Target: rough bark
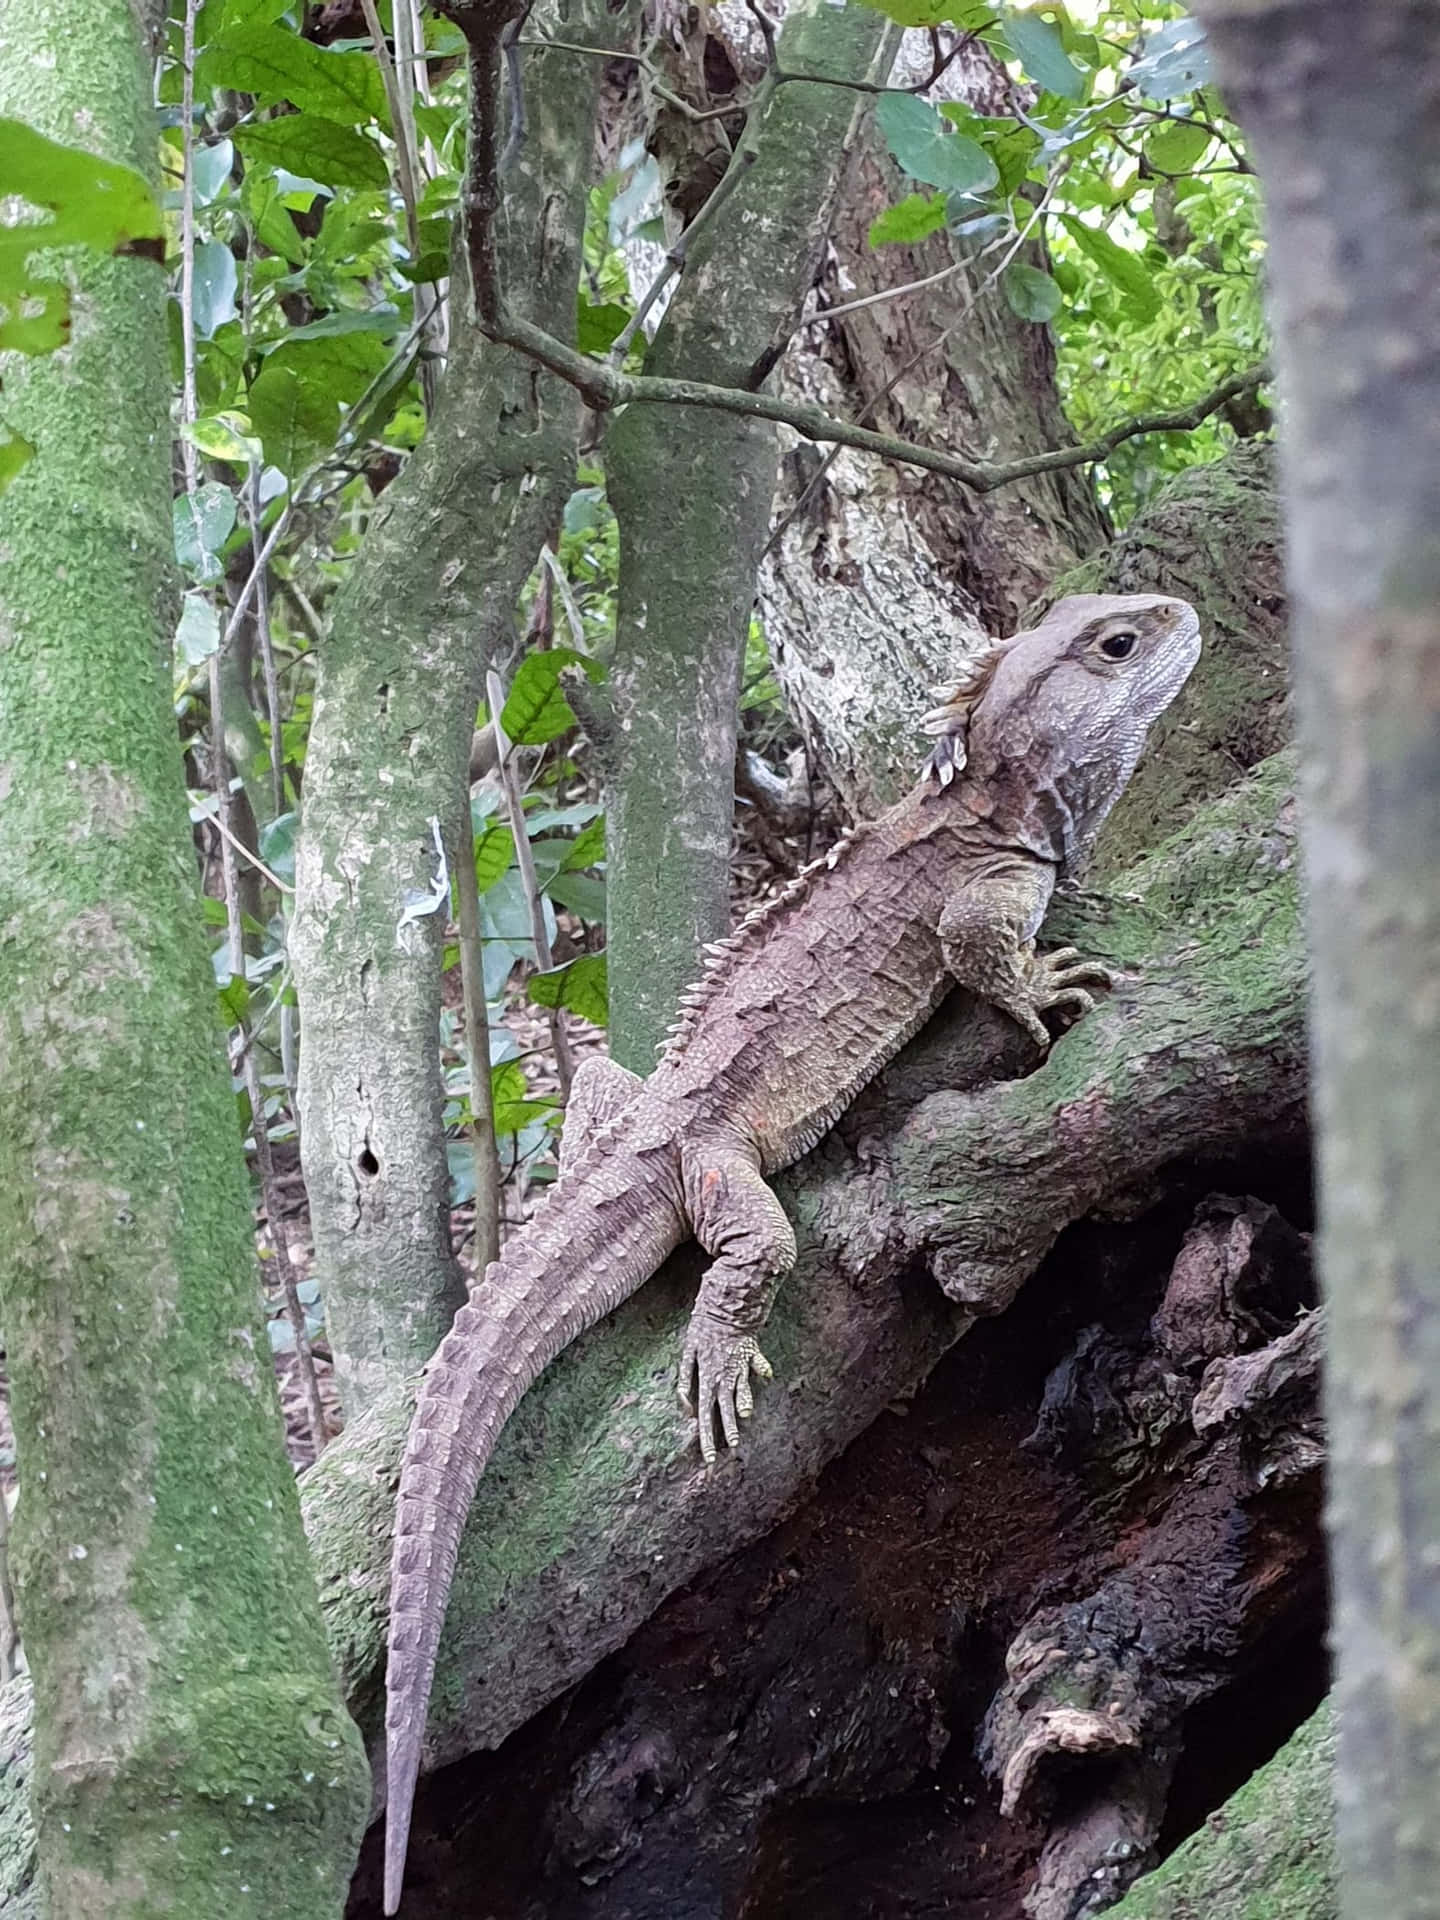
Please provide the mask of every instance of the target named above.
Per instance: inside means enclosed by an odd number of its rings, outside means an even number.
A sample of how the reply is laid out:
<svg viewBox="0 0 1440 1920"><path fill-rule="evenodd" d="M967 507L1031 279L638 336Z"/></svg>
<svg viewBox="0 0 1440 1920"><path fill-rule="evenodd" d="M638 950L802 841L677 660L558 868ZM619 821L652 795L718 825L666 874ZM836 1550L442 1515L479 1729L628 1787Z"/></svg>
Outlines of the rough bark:
<svg viewBox="0 0 1440 1920"><path fill-rule="evenodd" d="M1432 1144L1440 1127L1440 1025L1435 1016L1435 956L1440 944L1440 474L1435 423L1440 417L1440 222L1440 8L1408 0L1357 10L1332 0L1295 4L1206 0L1225 81L1269 194L1269 293L1283 406L1282 451L1309 890L1321 1272L1333 1315L1327 1390L1333 1440L1331 1499L1339 1740L1337 1808L1344 1913L1353 1917L1440 1914L1440 1832L1434 1816L1440 1733L1440 1464L1433 1441L1440 1415L1440 1200Z"/></svg>
<svg viewBox="0 0 1440 1920"><path fill-rule="evenodd" d="M1104 540L1106 528L1085 469L1038 476L984 496L940 478L842 449L797 516L784 528L760 575L760 608L778 675L819 766L852 815L867 816L889 804L904 790L917 705L960 653L974 650L988 634L1010 634L1045 584ZM929 446L1001 459L1064 445L1073 440L1056 392L1049 328L1019 321L988 278L996 263L962 238L941 233L915 246L869 247L871 220L908 190L870 124L860 133L841 197L821 285L831 306L953 269L940 283L800 332L781 369L788 387L841 415ZM975 46L949 69L941 90L986 112L1005 112L1007 78L984 49ZM787 434L778 509L786 515L818 475L824 455ZM924 51L896 70L918 79L933 57L926 37L916 35Z"/></svg>
<svg viewBox="0 0 1440 1920"><path fill-rule="evenodd" d="M607 776L609 841L607 942L610 962L612 1052L624 1065L647 1072L683 988L697 976L700 947L727 930L737 692L759 558L769 526L778 451L772 426L678 408L634 407L617 419L605 438L606 477L622 535L613 691L616 725ZM806 291L825 232L858 96L843 88L796 84L774 92L754 133L755 158L696 246L646 360L646 372L745 387L765 381ZM887 32L883 16L860 7L838 10L826 0L795 0L780 35L782 62L801 71L864 79Z"/></svg>
<svg viewBox="0 0 1440 1920"><path fill-rule="evenodd" d="M688 1303L690 1271L682 1259L556 1365L514 1418L482 1485L462 1550L432 1709L432 1764L498 1740L617 1645L681 1582L768 1527L822 1467L898 1394L913 1387L977 1314L1001 1311L1067 1223L1181 1155L1217 1155L1258 1134L1299 1127L1302 1081L1295 887L1287 767L1271 763L1108 893L1069 911L1062 933L1124 968L1144 967L1144 985L1121 988L1032 1074L966 1093L1022 1057L1004 1023L957 1005L903 1056L827 1142L782 1184L802 1253L772 1322L772 1356L782 1383L767 1393L741 1451L710 1476L695 1471L686 1424L673 1403L673 1367ZM373 1725L378 1698L393 1488L412 1399L396 1392L347 1431L306 1479L307 1513L335 1648L354 1707ZM928 1265L957 1303L949 1306L923 1274Z"/></svg>
<svg viewBox="0 0 1440 1920"><path fill-rule="evenodd" d="M339 1391L351 1417L430 1356L465 1295L451 1247L437 1026L442 938L449 903L405 923L406 903L430 889L437 868L433 822L456 859L469 847L466 768L486 666L510 637L518 595L572 488L580 408L572 390L506 350L487 347L456 297L450 361L433 425L405 472L385 492L334 606L331 635L320 654L290 944L303 1023L298 1093L311 1217ZM564 53L525 56L529 134L509 175L501 225L502 271L515 310L562 339L572 340L599 61ZM555 0L556 37L609 45L621 27L601 0Z"/></svg>
<svg viewBox="0 0 1440 1920"><path fill-rule="evenodd" d="M339 1914L363 1823L367 1775L358 1736L342 1708L320 1622L260 1314L249 1195L219 1032L174 727L169 660L176 609L170 505L170 402L163 274L151 259L75 253L52 257L74 295L71 343L52 357L4 360L4 417L38 452L0 501L0 1176L4 1325L21 1480L13 1559L36 1706L33 1794L42 1900L51 1920L175 1912ZM150 102L155 30L122 0L32 1L0 11L0 112L153 174L158 147Z"/></svg>

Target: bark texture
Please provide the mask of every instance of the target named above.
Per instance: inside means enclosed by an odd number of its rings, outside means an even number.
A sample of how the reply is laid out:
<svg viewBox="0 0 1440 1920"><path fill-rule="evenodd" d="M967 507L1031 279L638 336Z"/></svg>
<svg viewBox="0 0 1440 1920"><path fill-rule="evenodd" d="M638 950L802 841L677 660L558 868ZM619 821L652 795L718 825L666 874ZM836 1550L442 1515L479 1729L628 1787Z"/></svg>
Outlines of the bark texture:
<svg viewBox="0 0 1440 1920"><path fill-rule="evenodd" d="M974 1318L1006 1307L1065 1224L1182 1155L1219 1155L1257 1133L1300 1126L1302 1081L1293 831L1286 765L1271 763L1108 893L1070 912L1061 932L1120 967L1144 967L1144 986L1121 988L1028 1077L982 1086L1023 1056L1006 1023L955 1004L852 1110L835 1135L780 1183L801 1251L772 1321L770 1354L781 1383L766 1392L743 1449L708 1476L697 1472L672 1385L693 1271L683 1258L555 1365L513 1418L481 1487L461 1552L432 1708L431 1764L500 1739L622 1641L670 1591L769 1526L832 1456L924 1375ZM346 1432L306 1479L307 1512L335 1647L354 1706L376 1724L394 1486L412 1398L397 1391Z"/></svg>
<svg viewBox="0 0 1440 1920"><path fill-rule="evenodd" d="M455 860L469 850L467 764L486 664L511 641L517 597L572 488L580 406L572 390L512 353L485 345L456 294L451 356L434 422L406 470L384 493L334 608L331 636L320 653L290 944L304 1029L298 1088L305 1174L338 1388L351 1417L431 1355L465 1295L451 1246L437 1025L442 941L451 892L418 914L437 874L437 827ZM500 245L507 295L517 312L566 341L572 340L599 60L533 52L525 56L529 133L508 178ZM621 27L601 0L556 0L550 22L557 37L609 45Z"/></svg>
<svg viewBox="0 0 1440 1920"><path fill-rule="evenodd" d="M1408 0L1357 10L1333 0L1296 4L1210 0L1199 9L1213 29L1229 97L1240 116L1269 195L1269 291L1284 412L1282 448L1309 887L1321 1272L1333 1314L1328 1380L1339 1741L1337 1803L1344 1912L1353 1919L1440 1914L1440 1831L1433 1816L1440 1743L1440 1328L1440 1191L1431 1147L1440 1126L1440 1022L1436 1018L1435 957L1440 945L1440 382L1440 8Z"/></svg>
<svg viewBox="0 0 1440 1920"><path fill-rule="evenodd" d="M33 1785L41 1902L52 1920L199 1912L340 1913L367 1801L364 1754L336 1690L282 1436L257 1286L249 1195L215 1007L173 719L169 642L177 613L170 510L170 404L163 273L149 259L77 253L52 257L74 296L71 343L52 357L4 360L4 416L38 451L0 501L0 1225L6 1251L0 1295L22 1486L13 1545L22 1628L37 1700ZM153 173L158 144L150 104L153 45L125 0L29 1L0 11L0 113L21 116L45 134Z"/></svg>
<svg viewBox="0 0 1440 1920"><path fill-rule="evenodd" d="M982 497L942 478L842 449L820 479L824 454L788 434L777 508L786 515L816 481L800 512L784 527L760 574L760 609L779 678L815 759L852 817L874 814L903 793L913 756L914 716L957 655L1022 626L1024 611L1050 580L1105 540L1106 528L1086 469L1041 475ZM826 307L944 273L937 284L802 330L781 367L786 388L845 417L922 444L976 457L1003 459L1062 446L1073 440L1056 392L1049 328L1019 321L989 278L996 263L963 238L942 233L914 246L869 246L869 224L908 189L867 118L850 162L820 281ZM940 90L985 112L1006 112L1008 78L983 48L969 48L947 72ZM918 81L933 57L927 37L913 35L897 63L897 77Z"/></svg>
<svg viewBox="0 0 1440 1920"><path fill-rule="evenodd" d="M604 443L609 494L621 527L621 557L613 693L616 724L607 781L609 842L607 943L610 962L612 1052L625 1066L647 1072L684 987L698 975L701 945L727 931L737 693L759 559L769 527L778 452L772 426L683 408L633 407L614 422ZM770 96L739 184L697 242L646 361L646 372L750 388L767 380L814 272L859 97L844 88L789 84ZM800 71L865 79L887 32L882 15L862 8L838 9L827 0L795 0L780 35L781 62Z"/></svg>

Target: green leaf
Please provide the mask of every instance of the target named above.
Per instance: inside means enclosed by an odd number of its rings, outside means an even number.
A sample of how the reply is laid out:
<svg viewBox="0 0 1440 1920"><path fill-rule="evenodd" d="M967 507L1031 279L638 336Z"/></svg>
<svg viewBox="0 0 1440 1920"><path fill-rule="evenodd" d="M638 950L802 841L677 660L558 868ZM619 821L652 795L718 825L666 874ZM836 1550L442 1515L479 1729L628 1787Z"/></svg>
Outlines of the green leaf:
<svg viewBox="0 0 1440 1920"><path fill-rule="evenodd" d="M35 280L12 294L9 304L0 308L0 351L15 351L30 354L46 354L65 344L70 334L70 290L59 282Z"/></svg>
<svg viewBox="0 0 1440 1920"><path fill-rule="evenodd" d="M604 814L599 814L581 829L571 844L562 864L563 871L574 872L589 868L606 858L606 828Z"/></svg>
<svg viewBox="0 0 1440 1920"><path fill-rule="evenodd" d="M577 305L577 346L581 352L602 353L608 350L623 331L631 318L630 310L618 303L592 304L580 296Z"/></svg>
<svg viewBox="0 0 1440 1920"><path fill-rule="evenodd" d="M293 885L295 878L295 848L299 822L299 812L289 810L275 817L260 829L258 849L261 857L279 878Z"/></svg>
<svg viewBox="0 0 1440 1920"><path fill-rule="evenodd" d="M226 984L219 989L218 997L224 1023L228 1026L242 1025L246 1019L249 1011L250 997L249 985L241 974L230 975Z"/></svg>
<svg viewBox="0 0 1440 1920"><path fill-rule="evenodd" d="M493 819L486 822L474 840L474 851L477 891L482 894L494 886L508 870L514 858L515 850L514 836L509 826Z"/></svg>
<svg viewBox="0 0 1440 1920"><path fill-rule="evenodd" d="M234 415L227 417L223 414L203 416L184 429L185 436L208 457L243 466L248 466L262 458L260 444L244 432L244 416Z"/></svg>
<svg viewBox="0 0 1440 1920"><path fill-rule="evenodd" d="M888 92L881 95L875 109L876 121L897 164L912 178L947 191L986 192L998 182L998 170L980 143L951 130L947 121L930 105L910 93Z"/></svg>
<svg viewBox="0 0 1440 1920"><path fill-rule="evenodd" d="M590 923L602 923L606 916L606 889L604 879L588 874L562 871L547 884L545 891L550 899Z"/></svg>
<svg viewBox="0 0 1440 1920"><path fill-rule="evenodd" d="M521 662L510 688L501 717L502 729L513 743L528 745L545 745L575 724L575 717L558 682L562 668L579 665L592 681L601 678L600 664L570 648L556 647L528 654Z"/></svg>
<svg viewBox="0 0 1440 1920"><path fill-rule="evenodd" d="M1038 323L1052 320L1062 304L1061 291L1053 278L1045 272L1016 261L1006 268L1002 281L1004 293L1011 310L1024 320Z"/></svg>
<svg viewBox="0 0 1440 1920"><path fill-rule="evenodd" d="M1150 164L1160 172L1170 174L1186 174L1198 164L1210 146L1212 137L1206 128L1187 121L1176 120L1162 122L1153 127L1144 142L1144 151Z"/></svg>
<svg viewBox="0 0 1440 1920"><path fill-rule="evenodd" d="M1208 85L1213 77L1211 60L1203 29L1197 21L1187 17L1161 27L1147 37L1143 54L1131 67L1128 76L1144 97L1162 102Z"/></svg>
<svg viewBox="0 0 1440 1920"><path fill-rule="evenodd" d="M944 227L946 220L946 197L938 193L931 195L913 194L879 214L871 223L868 233L868 242L871 247L894 243L913 244Z"/></svg>
<svg viewBox="0 0 1440 1920"><path fill-rule="evenodd" d="M275 365L272 358L249 389L248 409L253 425L262 442L267 462L293 479L334 444L339 427L339 405L333 395L302 379L291 366Z"/></svg>
<svg viewBox="0 0 1440 1920"><path fill-rule="evenodd" d="M1059 218L1067 233L1100 270L1126 297L1138 318L1146 321L1153 320L1160 312L1160 300L1147 266L1139 255L1120 246L1105 233L1090 227L1072 215L1062 213Z"/></svg>
<svg viewBox="0 0 1440 1920"><path fill-rule="evenodd" d="M280 343L266 358L266 367L293 372L311 392L347 406L357 401L388 362L389 355L383 341L372 331L363 330L316 339L299 339L293 334L282 336Z"/></svg>
<svg viewBox="0 0 1440 1920"><path fill-rule="evenodd" d="M198 244L194 250L193 311L196 334L203 339L211 339L219 327L236 317L237 272L235 259L228 246L217 240Z"/></svg>
<svg viewBox="0 0 1440 1920"><path fill-rule="evenodd" d="M18 120L0 118L0 178L5 196L16 196L52 216L46 221L0 226L0 293L7 297L29 254L39 248L83 243L111 253L126 250L141 242L163 238L163 219L147 181L131 168L102 159L82 149L55 143Z"/></svg>
<svg viewBox="0 0 1440 1920"><path fill-rule="evenodd" d="M23 437L7 430L0 437L0 495L5 491L34 456L36 449L32 443Z"/></svg>
<svg viewBox="0 0 1440 1920"><path fill-rule="evenodd" d="M531 1002L540 1006L566 1009L598 1026L605 1026L607 1017L607 968L605 954L582 954L563 967L532 975L527 984L527 995Z"/></svg>
<svg viewBox="0 0 1440 1920"><path fill-rule="evenodd" d="M290 329L284 338L288 344L304 341L341 337L357 333L375 334L383 338L389 338L399 331L402 320L398 311L393 305L383 304L374 307L358 309L339 309L303 326Z"/></svg>
<svg viewBox="0 0 1440 1920"><path fill-rule="evenodd" d="M228 186L233 164L233 147L230 139L223 139L210 146L200 146L195 149L192 161L192 174L196 205L202 207L212 204Z"/></svg>
<svg viewBox="0 0 1440 1920"><path fill-rule="evenodd" d="M928 28L944 24L953 24L969 30L977 29L989 23L994 18L994 7L988 4L977 4L975 0L863 0L865 4L905 27Z"/></svg>
<svg viewBox="0 0 1440 1920"><path fill-rule="evenodd" d="M261 244L280 256L292 267L301 264L305 257L305 248L290 213L283 204L279 186L272 174L257 166L247 166L242 186L241 199Z"/></svg>
<svg viewBox="0 0 1440 1920"><path fill-rule="evenodd" d="M1068 58L1059 28L1036 12L1024 12L1006 8L1001 16L1005 37L1025 73L1043 89L1073 100L1084 99L1088 78Z"/></svg>
<svg viewBox="0 0 1440 1920"><path fill-rule="evenodd" d="M255 23L226 28L201 54L196 69L200 87L227 89L253 94L263 105L288 101L303 112L309 111L350 126L373 120L388 127L388 112L381 75L369 52L323 49L278 25Z"/></svg>
<svg viewBox="0 0 1440 1920"><path fill-rule="evenodd" d="M256 159L327 186L384 189L390 182L385 159L372 138L321 114L303 112L236 128L233 138L248 158Z"/></svg>
<svg viewBox="0 0 1440 1920"><path fill-rule="evenodd" d="M176 562L199 581L206 582L219 578L223 570L218 556L235 524L236 501L229 488L217 482L208 482L199 487L193 495L182 494L171 503Z"/></svg>
<svg viewBox="0 0 1440 1920"><path fill-rule="evenodd" d="M181 658L189 665L197 665L216 651L220 643L221 631L217 612L207 594L191 590L184 594L182 611L173 642Z"/></svg>

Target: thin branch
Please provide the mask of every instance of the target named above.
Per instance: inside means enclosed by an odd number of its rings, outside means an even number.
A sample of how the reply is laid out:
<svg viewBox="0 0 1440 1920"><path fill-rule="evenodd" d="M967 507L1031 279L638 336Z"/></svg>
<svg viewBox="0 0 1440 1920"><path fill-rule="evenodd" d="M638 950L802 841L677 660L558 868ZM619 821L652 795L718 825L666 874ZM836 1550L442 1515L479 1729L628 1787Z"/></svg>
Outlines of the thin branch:
<svg viewBox="0 0 1440 1920"><path fill-rule="evenodd" d="M801 324L802 329L826 324L838 318L854 312L874 307L945 281L963 270L971 261L962 258L931 274L909 282L886 288L836 306L820 308Z"/></svg>
<svg viewBox="0 0 1440 1920"><path fill-rule="evenodd" d="M328 1444L329 1434L302 1305L279 1209L279 1196L258 1071L253 1047L245 1048L242 1071L249 1100L262 1197L286 1310L294 1334L296 1361L306 1399L308 1422L316 1458Z"/></svg>
<svg viewBox="0 0 1440 1920"><path fill-rule="evenodd" d="M253 851L236 835L226 821L222 820L218 812L208 817L229 845L283 894L293 894L295 890L293 886L285 882Z"/></svg>
<svg viewBox="0 0 1440 1920"><path fill-rule="evenodd" d="M255 626L260 645L270 737L269 741L273 806L277 818L285 809L283 739L280 712L278 677L271 631L268 577L262 570L255 589ZM252 471L245 489L246 509L250 528L252 552L258 550L261 542L260 474L258 468Z"/></svg>
<svg viewBox="0 0 1440 1920"><path fill-rule="evenodd" d="M553 968L553 955L545 925L543 901L538 884L511 747L501 723L506 695L498 673L492 669L486 675L487 698L497 751L497 764L515 845L516 858L530 914L533 940L540 969L548 972ZM568 1100L574 1069L573 1055L565 1028L563 1010L557 1007L548 1010L562 1100Z"/></svg>
<svg viewBox="0 0 1440 1920"><path fill-rule="evenodd" d="M458 938L461 966L465 1034L471 1085L471 1130L475 1183L474 1238L477 1277L482 1277L500 1253L500 1209L502 1182L494 1120L489 1039L489 1016L484 981L472 818L467 787L462 815L461 842L455 864Z"/></svg>

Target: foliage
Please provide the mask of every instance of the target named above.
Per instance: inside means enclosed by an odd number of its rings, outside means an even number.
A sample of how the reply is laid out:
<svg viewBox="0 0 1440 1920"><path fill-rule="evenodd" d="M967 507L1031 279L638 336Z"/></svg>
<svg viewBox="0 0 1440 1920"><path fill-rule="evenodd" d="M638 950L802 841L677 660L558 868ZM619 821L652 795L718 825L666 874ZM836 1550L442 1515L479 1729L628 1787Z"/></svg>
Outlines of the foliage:
<svg viewBox="0 0 1440 1920"><path fill-rule="evenodd" d="M912 181L942 191L910 194L873 221L870 243L912 242L945 226L993 250L1004 298L1020 319L1053 325L1059 342L1062 389L1079 436L1090 437L1130 414L1181 408L1263 357L1265 344L1258 278L1262 250L1255 185L1240 136L1214 90L1202 30L1166 0L1098 0L1089 7L1044 4L1026 9L961 0L867 0L904 24L951 25L978 36L1014 77L1010 114L988 118L954 102L934 105L909 93L883 93L875 117L897 164ZM1217 417L1192 434L1126 442L1107 463L1104 490L1122 520L1177 470L1223 451L1227 429ZM1050 268L1015 257L1021 235L1044 238Z"/></svg>

